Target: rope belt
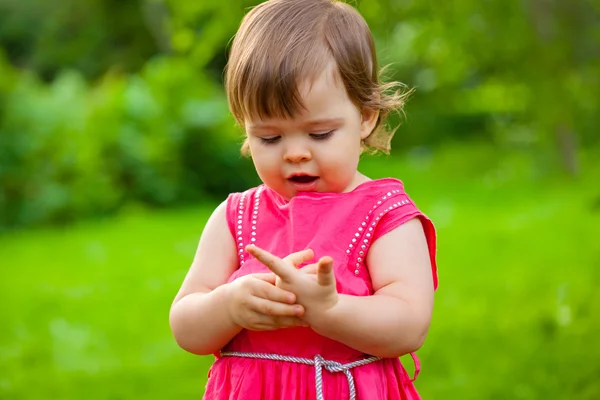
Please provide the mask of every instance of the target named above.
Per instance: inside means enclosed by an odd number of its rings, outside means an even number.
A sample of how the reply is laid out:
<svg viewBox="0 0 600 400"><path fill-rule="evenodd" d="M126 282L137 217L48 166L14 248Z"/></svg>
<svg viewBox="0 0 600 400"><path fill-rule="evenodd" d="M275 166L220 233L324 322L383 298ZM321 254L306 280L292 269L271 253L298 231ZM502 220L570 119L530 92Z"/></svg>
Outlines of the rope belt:
<svg viewBox="0 0 600 400"><path fill-rule="evenodd" d="M350 370L357 367L366 365L381 359L378 357L370 357L360 360L344 364L338 362L323 359L320 355L316 355L313 359L279 355L275 354L269 354L245 352L222 352L221 357L237 357L289 362L294 363L315 366L316 396L318 400L324 400L323 389L322 372L323 368L328 371L334 373L343 372L348 380L349 392L349 400L356 400L356 392L353 375Z"/></svg>

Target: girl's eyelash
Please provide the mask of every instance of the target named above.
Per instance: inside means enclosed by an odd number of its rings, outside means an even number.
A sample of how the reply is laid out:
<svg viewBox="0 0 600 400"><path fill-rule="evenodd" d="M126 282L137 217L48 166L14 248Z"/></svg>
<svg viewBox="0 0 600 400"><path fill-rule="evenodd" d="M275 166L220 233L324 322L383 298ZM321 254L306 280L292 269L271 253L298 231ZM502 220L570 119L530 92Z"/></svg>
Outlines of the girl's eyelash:
<svg viewBox="0 0 600 400"><path fill-rule="evenodd" d="M310 134L310 137L316 140L326 140L330 138L333 134L335 130L331 130L331 131L323 133L314 133ZM281 136L277 136L273 137L261 137L260 140L263 144L274 144L278 142L281 138Z"/></svg>
<svg viewBox="0 0 600 400"><path fill-rule="evenodd" d="M275 136L277 137L271 137L265 138L261 137L260 139L263 144L273 144L277 143L280 139L282 137L278 136Z"/></svg>
<svg viewBox="0 0 600 400"><path fill-rule="evenodd" d="M320 140L326 140L330 138L333 135L334 131L335 130L331 130L331 131L323 133L315 134L310 134L310 135L313 139Z"/></svg>

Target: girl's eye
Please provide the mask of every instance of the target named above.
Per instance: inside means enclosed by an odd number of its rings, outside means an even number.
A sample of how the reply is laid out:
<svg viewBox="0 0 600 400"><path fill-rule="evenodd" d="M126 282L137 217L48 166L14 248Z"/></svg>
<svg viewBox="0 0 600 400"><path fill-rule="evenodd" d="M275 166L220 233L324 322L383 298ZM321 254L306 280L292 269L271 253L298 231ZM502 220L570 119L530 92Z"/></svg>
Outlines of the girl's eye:
<svg viewBox="0 0 600 400"><path fill-rule="evenodd" d="M334 131L335 130L331 130L331 131L323 133L318 133L310 134L310 135L313 139L320 140L326 140L328 139L333 135Z"/></svg>
<svg viewBox="0 0 600 400"><path fill-rule="evenodd" d="M275 137L261 137L260 139L263 144L273 144L277 143L280 139L282 137L278 136L273 136Z"/></svg>

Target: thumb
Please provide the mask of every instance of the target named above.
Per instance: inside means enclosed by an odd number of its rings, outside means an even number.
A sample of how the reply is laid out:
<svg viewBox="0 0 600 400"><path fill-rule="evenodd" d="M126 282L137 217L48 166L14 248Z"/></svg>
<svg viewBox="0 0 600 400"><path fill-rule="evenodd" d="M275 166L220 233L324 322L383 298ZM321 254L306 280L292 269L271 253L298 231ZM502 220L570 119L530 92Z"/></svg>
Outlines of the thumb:
<svg viewBox="0 0 600 400"><path fill-rule="evenodd" d="M326 286L335 285L335 277L333 271L333 259L330 257L322 257L317 264L317 282L322 286Z"/></svg>

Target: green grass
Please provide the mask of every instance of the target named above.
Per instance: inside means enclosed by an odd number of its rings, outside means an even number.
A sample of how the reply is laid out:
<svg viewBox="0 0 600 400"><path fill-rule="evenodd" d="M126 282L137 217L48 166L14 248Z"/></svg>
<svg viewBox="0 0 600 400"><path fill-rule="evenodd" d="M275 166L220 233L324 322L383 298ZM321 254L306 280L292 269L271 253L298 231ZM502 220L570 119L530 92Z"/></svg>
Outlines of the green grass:
<svg viewBox="0 0 600 400"><path fill-rule="evenodd" d="M419 353L424 369L416 383L424 399L600 399L600 348L596 343L600 333L600 299L594 292L600 284L600 169L588 167L577 181L537 173L525 156L498 157L487 147L453 148L432 156L410 156L401 160L377 158L365 160L362 170L373 177L401 176L410 194L437 225L440 283L433 322L427 342ZM188 355L174 344L168 326L168 312L171 301L190 264L200 232L214 204L203 204L194 209L156 213L134 212L112 219L83 223L73 227L16 232L0 236L0 399L119 399L200 398L212 358Z"/></svg>

